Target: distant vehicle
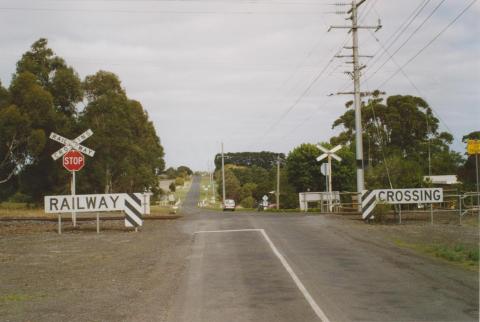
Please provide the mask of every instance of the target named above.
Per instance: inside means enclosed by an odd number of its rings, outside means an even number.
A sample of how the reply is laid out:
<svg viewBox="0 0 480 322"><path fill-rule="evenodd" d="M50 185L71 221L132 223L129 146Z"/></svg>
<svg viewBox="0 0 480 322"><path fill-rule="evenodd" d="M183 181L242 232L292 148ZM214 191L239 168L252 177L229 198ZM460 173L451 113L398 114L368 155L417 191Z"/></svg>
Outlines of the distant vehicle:
<svg viewBox="0 0 480 322"><path fill-rule="evenodd" d="M223 208L224 211L229 210L234 211L235 209L235 205L236 207L235 201L231 199L227 199L224 201Z"/></svg>

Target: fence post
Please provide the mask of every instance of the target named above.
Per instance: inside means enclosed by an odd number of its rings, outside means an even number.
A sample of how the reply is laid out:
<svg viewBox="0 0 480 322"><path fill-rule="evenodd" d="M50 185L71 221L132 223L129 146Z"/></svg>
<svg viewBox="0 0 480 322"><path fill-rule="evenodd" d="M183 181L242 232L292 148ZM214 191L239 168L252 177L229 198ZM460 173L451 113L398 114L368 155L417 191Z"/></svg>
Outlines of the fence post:
<svg viewBox="0 0 480 322"><path fill-rule="evenodd" d="M433 204L430 204L430 213L431 221L431 225L433 225Z"/></svg>
<svg viewBox="0 0 480 322"><path fill-rule="evenodd" d="M460 194L459 196L459 216L460 214L459 222L461 226L462 224L462 198Z"/></svg>
<svg viewBox="0 0 480 322"><path fill-rule="evenodd" d="M399 224L402 224L402 206L400 203L399 208Z"/></svg>

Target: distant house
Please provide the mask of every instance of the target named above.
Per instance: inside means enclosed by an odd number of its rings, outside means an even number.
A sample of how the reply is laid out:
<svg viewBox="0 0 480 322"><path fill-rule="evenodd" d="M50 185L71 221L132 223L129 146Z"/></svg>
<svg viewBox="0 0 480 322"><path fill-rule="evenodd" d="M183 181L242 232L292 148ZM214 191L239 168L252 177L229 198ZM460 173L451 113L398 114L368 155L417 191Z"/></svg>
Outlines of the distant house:
<svg viewBox="0 0 480 322"><path fill-rule="evenodd" d="M460 183L456 175L436 175L432 176L424 176L423 179L426 182L430 182L435 185L451 185L458 184Z"/></svg>

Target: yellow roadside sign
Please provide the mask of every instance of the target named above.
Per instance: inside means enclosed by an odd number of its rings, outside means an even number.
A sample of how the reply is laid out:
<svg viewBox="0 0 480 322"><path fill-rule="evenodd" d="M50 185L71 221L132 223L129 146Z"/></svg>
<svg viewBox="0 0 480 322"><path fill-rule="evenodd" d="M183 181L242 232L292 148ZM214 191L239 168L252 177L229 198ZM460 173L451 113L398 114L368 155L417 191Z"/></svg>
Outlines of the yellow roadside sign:
<svg viewBox="0 0 480 322"><path fill-rule="evenodd" d="M480 154L480 140L468 140L467 143L467 153L470 155Z"/></svg>

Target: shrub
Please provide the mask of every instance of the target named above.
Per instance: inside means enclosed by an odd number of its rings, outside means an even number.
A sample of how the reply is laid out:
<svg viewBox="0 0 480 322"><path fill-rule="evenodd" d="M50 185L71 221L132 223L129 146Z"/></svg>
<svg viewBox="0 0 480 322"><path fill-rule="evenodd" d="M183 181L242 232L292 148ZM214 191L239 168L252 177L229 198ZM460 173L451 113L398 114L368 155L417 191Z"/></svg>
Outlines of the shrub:
<svg viewBox="0 0 480 322"><path fill-rule="evenodd" d="M476 249L470 250L467 255L468 259L470 260L478 263L479 259L479 250L478 248Z"/></svg>
<svg viewBox="0 0 480 322"><path fill-rule="evenodd" d="M169 188L171 192L175 192L176 191L176 187L175 182L171 182L173 183L170 183Z"/></svg>
<svg viewBox="0 0 480 322"><path fill-rule="evenodd" d="M377 202L377 206L376 204L374 211L373 209L374 222L379 223L385 223L391 206L388 204L381 202Z"/></svg>
<svg viewBox="0 0 480 322"><path fill-rule="evenodd" d="M177 177L175 180L175 185L178 186L183 186L185 181L184 182L184 178L180 177Z"/></svg>
<svg viewBox="0 0 480 322"><path fill-rule="evenodd" d="M243 199L240 203L241 206L245 208L254 208L256 202L254 198L250 196Z"/></svg>
<svg viewBox="0 0 480 322"><path fill-rule="evenodd" d="M32 198L27 195L20 192L16 192L13 196L10 197L9 201L15 203L28 203L32 201L31 199Z"/></svg>

